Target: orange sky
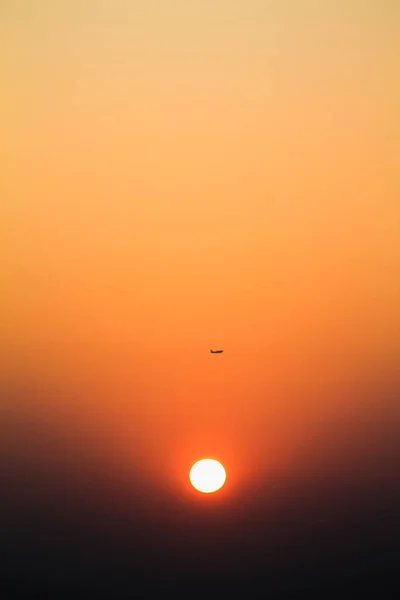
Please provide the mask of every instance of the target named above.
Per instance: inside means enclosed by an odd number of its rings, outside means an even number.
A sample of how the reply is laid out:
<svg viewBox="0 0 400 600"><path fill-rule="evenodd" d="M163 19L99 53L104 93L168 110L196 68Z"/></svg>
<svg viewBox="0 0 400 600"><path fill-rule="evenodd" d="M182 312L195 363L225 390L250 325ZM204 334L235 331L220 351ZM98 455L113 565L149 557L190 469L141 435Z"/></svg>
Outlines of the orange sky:
<svg viewBox="0 0 400 600"><path fill-rule="evenodd" d="M58 415L60 428L80 425L106 440L124 470L138 465L155 477L160 464L180 479L195 459L211 453L223 461L233 482L254 475L252 470L286 469L308 442L310 428L353 411L358 419L360 390L369 380L385 382L399 354L400 259L398 34L393 24L400 14L394 1L228 1L112 1L2 2L0 31L2 62L2 112L1 176L2 332L0 344L4 381L38 381L50 390L75 390L27 402L33 412ZM224 347L225 355L210 356L210 347ZM376 396L362 411L375 411Z"/></svg>

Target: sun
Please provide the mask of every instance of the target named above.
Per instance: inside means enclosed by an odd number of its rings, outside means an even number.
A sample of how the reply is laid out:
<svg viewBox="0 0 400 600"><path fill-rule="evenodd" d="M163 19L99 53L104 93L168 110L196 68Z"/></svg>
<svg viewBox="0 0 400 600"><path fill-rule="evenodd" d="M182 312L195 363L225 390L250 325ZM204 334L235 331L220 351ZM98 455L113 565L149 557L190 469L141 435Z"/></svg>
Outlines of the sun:
<svg viewBox="0 0 400 600"><path fill-rule="evenodd" d="M226 473L224 468L221 463L213 459L207 458L194 463L190 471L189 478L191 483L195 489L203 493L213 493L220 489L224 484L226 480Z"/></svg>

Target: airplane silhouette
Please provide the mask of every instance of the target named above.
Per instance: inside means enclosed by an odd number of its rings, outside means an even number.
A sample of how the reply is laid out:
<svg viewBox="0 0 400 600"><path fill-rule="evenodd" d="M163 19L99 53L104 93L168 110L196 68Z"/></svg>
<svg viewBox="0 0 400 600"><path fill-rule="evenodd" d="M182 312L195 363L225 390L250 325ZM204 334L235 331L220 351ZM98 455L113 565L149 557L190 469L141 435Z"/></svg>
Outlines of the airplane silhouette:
<svg viewBox="0 0 400 600"><path fill-rule="evenodd" d="M219 353L223 353L223 350L214 350L210 349L210 353L219 354Z"/></svg>

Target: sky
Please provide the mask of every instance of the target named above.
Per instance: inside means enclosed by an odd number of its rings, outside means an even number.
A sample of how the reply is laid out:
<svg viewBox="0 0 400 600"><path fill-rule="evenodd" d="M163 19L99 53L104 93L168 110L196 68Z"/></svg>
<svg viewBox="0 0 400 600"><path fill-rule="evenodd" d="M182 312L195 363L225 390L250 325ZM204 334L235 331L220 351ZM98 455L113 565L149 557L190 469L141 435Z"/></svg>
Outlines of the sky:
<svg viewBox="0 0 400 600"><path fill-rule="evenodd" d="M283 507L304 506L303 527L312 520L308 493L332 515L335 501L347 506L370 502L372 514L393 514L399 447L400 263L400 151L399 5L393 0L229 0L129 0L3 0L0 5L1 93L0 192L1 253L0 434L5 444L0 474L7 478L9 540L20 539L24 548L29 535L17 526L23 512L31 525L46 504L62 507L67 493L76 524L80 497L90 508L110 497L114 516L121 501L124 523L159 523L164 541L173 523L181 533L178 557L188 553L188 522L208 532L221 521L261 545L260 556L271 551L250 535L258 518L270 524L278 541L283 535L272 516ZM207 505L190 490L188 471L197 458L219 458L227 470L227 485ZM9 554L10 581L29 580L15 547ZM143 538L151 549L149 529L143 525ZM210 355L209 348L224 348L223 355ZM195 556L210 550L205 540ZM156 542L162 565L165 547ZM327 496L326 488L345 491ZM92 528L101 532L101 519Z"/></svg>

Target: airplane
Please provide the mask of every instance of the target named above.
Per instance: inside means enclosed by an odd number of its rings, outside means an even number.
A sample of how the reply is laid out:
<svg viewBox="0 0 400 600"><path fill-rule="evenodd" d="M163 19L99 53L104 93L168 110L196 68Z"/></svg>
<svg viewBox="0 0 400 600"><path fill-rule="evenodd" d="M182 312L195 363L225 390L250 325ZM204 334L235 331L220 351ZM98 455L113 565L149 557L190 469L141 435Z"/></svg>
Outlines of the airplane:
<svg viewBox="0 0 400 600"><path fill-rule="evenodd" d="M219 353L223 353L223 350L214 350L210 349L210 353L219 354Z"/></svg>

